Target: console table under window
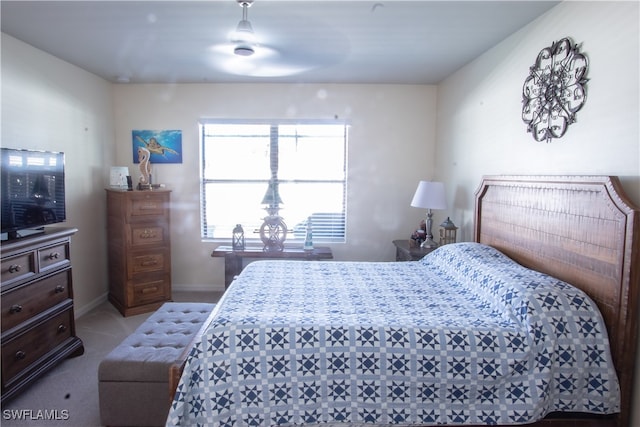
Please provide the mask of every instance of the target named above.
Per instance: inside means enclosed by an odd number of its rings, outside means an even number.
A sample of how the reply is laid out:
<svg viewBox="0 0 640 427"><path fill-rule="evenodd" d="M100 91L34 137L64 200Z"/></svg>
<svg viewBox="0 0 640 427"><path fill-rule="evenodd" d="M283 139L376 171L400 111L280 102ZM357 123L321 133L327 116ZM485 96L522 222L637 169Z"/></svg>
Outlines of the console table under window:
<svg viewBox="0 0 640 427"><path fill-rule="evenodd" d="M231 246L220 246L211 253L211 257L224 257L225 261L225 290L233 280L243 269L243 261L245 258L266 259L286 259L309 260L328 260L333 258L332 252L330 247L316 247L312 250L305 250L300 247L286 247L281 251L264 251L261 246L252 247L248 246L243 250L233 250Z"/></svg>

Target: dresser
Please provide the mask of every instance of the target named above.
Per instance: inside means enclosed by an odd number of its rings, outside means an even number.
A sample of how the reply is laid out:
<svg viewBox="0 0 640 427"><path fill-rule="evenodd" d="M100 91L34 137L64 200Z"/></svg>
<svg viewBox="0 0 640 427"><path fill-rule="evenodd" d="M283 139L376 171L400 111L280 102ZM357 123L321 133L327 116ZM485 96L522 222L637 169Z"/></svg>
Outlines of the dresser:
<svg viewBox="0 0 640 427"><path fill-rule="evenodd" d="M68 357L82 355L84 351L83 343L76 335L75 329L70 248L71 237L78 230L74 228L47 228L45 232L31 236L2 243L0 299L1 311L1 342L2 402L15 396L23 389L57 364Z"/></svg>
<svg viewBox="0 0 640 427"><path fill-rule="evenodd" d="M107 189L107 208L109 272L109 301L125 316L134 315L155 310L165 302L171 300L171 260L170 237L170 190L132 191Z"/></svg>

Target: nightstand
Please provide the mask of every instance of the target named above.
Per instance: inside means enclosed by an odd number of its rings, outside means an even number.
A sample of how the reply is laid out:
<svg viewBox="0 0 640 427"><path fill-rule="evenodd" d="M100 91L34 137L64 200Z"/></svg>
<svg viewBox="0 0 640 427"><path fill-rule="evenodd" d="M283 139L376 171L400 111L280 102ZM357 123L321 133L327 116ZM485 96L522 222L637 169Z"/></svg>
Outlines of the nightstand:
<svg viewBox="0 0 640 427"><path fill-rule="evenodd" d="M437 248L431 248L411 247L408 239L406 240L394 240L393 243L396 248L396 261L415 261L420 259L431 252Z"/></svg>

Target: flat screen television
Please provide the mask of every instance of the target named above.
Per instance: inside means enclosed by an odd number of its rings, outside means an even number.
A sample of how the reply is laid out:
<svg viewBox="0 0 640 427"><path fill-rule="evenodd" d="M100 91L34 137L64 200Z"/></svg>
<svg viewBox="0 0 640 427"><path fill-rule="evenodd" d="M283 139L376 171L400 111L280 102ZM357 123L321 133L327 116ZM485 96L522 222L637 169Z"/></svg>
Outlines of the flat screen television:
<svg viewBox="0 0 640 427"><path fill-rule="evenodd" d="M27 236L44 231L44 226L66 221L65 188L64 153L60 152L27 150L23 149L1 148L1 174L0 182L1 240L9 240Z"/></svg>

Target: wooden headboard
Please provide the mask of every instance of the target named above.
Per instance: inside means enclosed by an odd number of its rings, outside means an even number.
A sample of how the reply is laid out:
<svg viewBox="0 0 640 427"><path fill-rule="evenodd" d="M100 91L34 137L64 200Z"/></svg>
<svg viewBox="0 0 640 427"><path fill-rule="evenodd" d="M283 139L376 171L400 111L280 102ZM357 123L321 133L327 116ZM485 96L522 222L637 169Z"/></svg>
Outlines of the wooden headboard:
<svg viewBox="0 0 640 427"><path fill-rule="evenodd" d="M629 426L636 350L638 292L640 287L640 212L625 195L618 178L607 176L485 176L476 193L475 224L474 237L476 241L495 247L526 267L541 271L563 280L585 291L599 306L607 326L614 360L622 392L621 412L613 424L621 426Z"/></svg>

